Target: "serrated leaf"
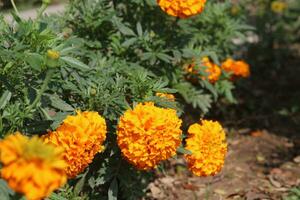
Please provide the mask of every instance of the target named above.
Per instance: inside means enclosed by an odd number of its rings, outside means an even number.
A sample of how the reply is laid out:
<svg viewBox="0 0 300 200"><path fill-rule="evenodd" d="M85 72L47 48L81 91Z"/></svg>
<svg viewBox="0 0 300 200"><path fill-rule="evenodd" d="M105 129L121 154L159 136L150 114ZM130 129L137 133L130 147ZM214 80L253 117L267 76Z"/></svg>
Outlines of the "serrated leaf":
<svg viewBox="0 0 300 200"><path fill-rule="evenodd" d="M122 44L123 47L128 48L129 47L137 41L137 38L131 38L127 40L123 43Z"/></svg>
<svg viewBox="0 0 300 200"><path fill-rule="evenodd" d="M52 200L69 200L65 198L60 196L61 195L55 194L57 193L52 193L50 197L47 199Z"/></svg>
<svg viewBox="0 0 300 200"><path fill-rule="evenodd" d="M51 104L53 107L58 109L62 111L73 111L74 109L73 107L64 101L58 96L56 95L49 95L48 93L47 97L48 96L51 102Z"/></svg>
<svg viewBox="0 0 300 200"><path fill-rule="evenodd" d="M130 36L136 36L134 32L132 31L134 30L132 30L124 25L125 24L119 24L118 27L120 32L125 35Z"/></svg>
<svg viewBox="0 0 300 200"><path fill-rule="evenodd" d="M168 63L170 63L170 60L173 58L168 55L163 53L158 53L157 56L159 59L164 61Z"/></svg>
<svg viewBox="0 0 300 200"><path fill-rule="evenodd" d="M6 90L2 95L0 99L0 109L3 109L9 101L12 95L12 93L10 91Z"/></svg>
<svg viewBox="0 0 300 200"><path fill-rule="evenodd" d="M81 70L85 71L86 70L90 70L90 67L89 66L74 58L65 56L66 57L61 57L60 59L70 66L70 67Z"/></svg>

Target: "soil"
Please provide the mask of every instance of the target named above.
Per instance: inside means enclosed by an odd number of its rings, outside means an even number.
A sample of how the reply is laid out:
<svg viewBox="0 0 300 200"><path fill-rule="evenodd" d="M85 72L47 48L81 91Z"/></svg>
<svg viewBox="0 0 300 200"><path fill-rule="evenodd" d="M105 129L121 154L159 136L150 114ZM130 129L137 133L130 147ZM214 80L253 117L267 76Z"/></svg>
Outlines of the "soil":
<svg viewBox="0 0 300 200"><path fill-rule="evenodd" d="M297 138L292 140L285 137L276 135L265 130L250 131L246 128L241 130L229 131L229 137L228 141L229 147L225 165L221 173L213 177L195 177L185 168L184 158L173 159L169 164L170 167L163 173L157 173L157 179L148 186L148 197L145 199L170 200L190 200L207 199L211 200L234 199L244 199L248 200L261 199L283 199L289 192L291 188L300 187L300 155L299 146L300 142Z"/></svg>

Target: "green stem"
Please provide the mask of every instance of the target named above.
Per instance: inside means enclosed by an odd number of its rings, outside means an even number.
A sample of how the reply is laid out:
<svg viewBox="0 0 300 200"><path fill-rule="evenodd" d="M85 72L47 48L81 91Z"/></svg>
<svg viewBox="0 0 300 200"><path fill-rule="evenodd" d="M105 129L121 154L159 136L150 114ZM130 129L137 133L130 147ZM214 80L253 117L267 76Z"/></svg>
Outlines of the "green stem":
<svg viewBox="0 0 300 200"><path fill-rule="evenodd" d="M14 0L10 0L14 10L18 16L19 15L20 15L18 10L15 4Z"/></svg>
<svg viewBox="0 0 300 200"><path fill-rule="evenodd" d="M52 69L48 69L48 71L47 71L45 79L41 87L41 88L37 93L37 95L35 99L31 105L27 107L27 112L29 112L35 107L36 107L37 104L40 100L43 94L47 88L48 85L51 79L53 74L54 74L54 70Z"/></svg>
<svg viewBox="0 0 300 200"><path fill-rule="evenodd" d="M40 19L40 18L48 6L50 4L46 3L43 3L39 10L38 9L36 20Z"/></svg>

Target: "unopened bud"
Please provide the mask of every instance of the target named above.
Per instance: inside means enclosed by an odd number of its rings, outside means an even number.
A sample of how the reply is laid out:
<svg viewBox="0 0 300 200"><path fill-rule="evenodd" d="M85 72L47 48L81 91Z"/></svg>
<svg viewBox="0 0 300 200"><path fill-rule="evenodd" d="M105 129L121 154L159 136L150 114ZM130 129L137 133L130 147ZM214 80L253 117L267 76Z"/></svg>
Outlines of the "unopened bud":
<svg viewBox="0 0 300 200"><path fill-rule="evenodd" d="M47 53L47 57L53 60L55 60L59 59L60 55L61 54L57 51L53 50L48 50Z"/></svg>

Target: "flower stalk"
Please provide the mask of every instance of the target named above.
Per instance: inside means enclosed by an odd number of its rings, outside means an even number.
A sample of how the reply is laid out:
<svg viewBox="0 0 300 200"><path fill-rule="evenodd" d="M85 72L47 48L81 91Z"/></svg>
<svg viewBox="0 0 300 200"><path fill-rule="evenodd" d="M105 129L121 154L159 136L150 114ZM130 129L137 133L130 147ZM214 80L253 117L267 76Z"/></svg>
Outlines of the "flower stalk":
<svg viewBox="0 0 300 200"><path fill-rule="evenodd" d="M48 85L54 73L54 70L52 69L48 69L47 73L46 71L46 76L44 81L42 85L40 90L37 92L37 96L36 97L31 105L26 108L27 112L29 112L34 108L35 108L38 103L40 100L43 94L47 88Z"/></svg>
<svg viewBox="0 0 300 200"><path fill-rule="evenodd" d="M14 0L10 0L14 10L18 16L19 14L20 16L20 14L15 4Z"/></svg>

